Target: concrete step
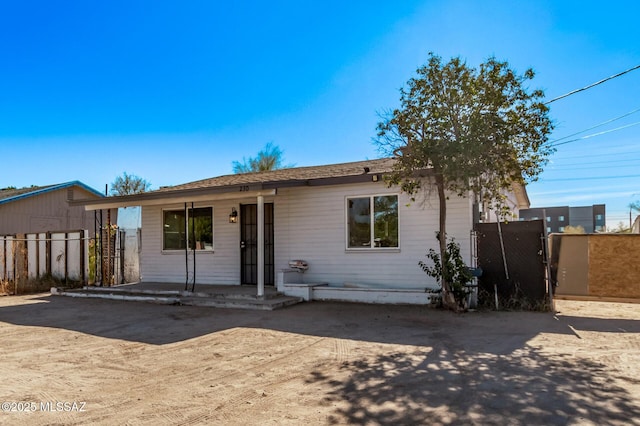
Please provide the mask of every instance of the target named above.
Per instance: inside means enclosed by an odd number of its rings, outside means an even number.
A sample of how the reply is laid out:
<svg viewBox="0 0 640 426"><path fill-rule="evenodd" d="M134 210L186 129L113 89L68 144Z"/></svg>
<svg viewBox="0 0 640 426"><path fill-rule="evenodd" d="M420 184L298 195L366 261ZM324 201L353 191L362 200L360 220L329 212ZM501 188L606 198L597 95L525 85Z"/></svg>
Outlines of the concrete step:
<svg viewBox="0 0 640 426"><path fill-rule="evenodd" d="M250 299L224 298L186 297L180 298L179 304L184 305L223 308L248 309L255 310L274 310L302 302L302 298L286 296L282 296L265 299Z"/></svg>
<svg viewBox="0 0 640 426"><path fill-rule="evenodd" d="M163 291L155 290L127 289L111 287L87 287L80 289L55 288L51 289L51 295L82 298L96 298L112 300L132 301L162 304L242 309L261 310L274 310L302 302L302 298L287 296L275 293L259 298L254 295L218 292L214 293L179 291Z"/></svg>
<svg viewBox="0 0 640 426"><path fill-rule="evenodd" d="M122 294L151 295L155 295L171 297L171 296L192 297L218 298L235 299L254 299L257 297L255 293L238 292L234 285L227 288L223 288L220 286L214 286L210 289L206 289L205 285L203 290L194 292L181 290L142 289L135 286L126 286L104 287L86 286L81 289L87 292L99 293ZM265 291L264 298L273 298L283 295L271 289Z"/></svg>

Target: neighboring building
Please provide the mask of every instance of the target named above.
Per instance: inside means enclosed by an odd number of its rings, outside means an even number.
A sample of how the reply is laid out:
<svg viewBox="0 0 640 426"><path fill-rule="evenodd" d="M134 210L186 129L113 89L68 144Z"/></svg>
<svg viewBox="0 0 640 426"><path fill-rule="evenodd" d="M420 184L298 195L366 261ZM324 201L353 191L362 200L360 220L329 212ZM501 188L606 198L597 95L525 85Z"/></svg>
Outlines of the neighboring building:
<svg viewBox="0 0 640 426"><path fill-rule="evenodd" d="M306 283L325 283L328 287L382 289L401 291L412 289L428 301L425 288L437 288L438 284L424 273L418 265L430 248L439 249L435 234L438 228L438 201L413 202L396 187L388 187L382 177L392 169L393 158L341 164L283 169L265 172L221 176L140 194L92 200L76 200L71 205L83 205L90 210L140 205L142 213L141 282L185 282L194 278L198 284L256 285L259 296L266 286L275 284L280 272L290 270L290 261L305 260L309 268L302 274L292 273L293 278ZM460 244L464 258L470 264L470 232L473 226L474 208L472 197L463 198L450 193L447 208L447 233ZM522 187L514 197L527 199ZM399 300L384 296L375 300L390 302ZM368 301L366 294L357 300ZM515 205L527 205L522 200Z"/></svg>
<svg viewBox="0 0 640 426"><path fill-rule="evenodd" d="M8 189L0 190L0 235L12 235L18 233L33 233L87 229L93 236L95 221L93 212L89 212L80 206L69 206L67 200L77 198L99 199L104 197L101 193L78 181L40 187L34 187L18 189ZM114 215L113 222L117 220Z"/></svg>
<svg viewBox="0 0 640 426"><path fill-rule="evenodd" d="M547 229L547 233L562 233L567 226L577 227L582 226L586 233L602 232L606 230L605 204L598 204L590 206L571 207L567 206L521 209L519 215L519 220L525 220L546 219Z"/></svg>

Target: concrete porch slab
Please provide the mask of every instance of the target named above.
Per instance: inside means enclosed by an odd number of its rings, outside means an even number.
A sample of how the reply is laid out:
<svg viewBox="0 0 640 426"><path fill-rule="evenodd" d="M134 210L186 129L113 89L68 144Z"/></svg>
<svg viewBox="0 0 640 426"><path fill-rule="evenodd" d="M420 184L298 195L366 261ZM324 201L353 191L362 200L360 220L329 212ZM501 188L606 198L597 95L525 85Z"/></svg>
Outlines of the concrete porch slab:
<svg viewBox="0 0 640 426"><path fill-rule="evenodd" d="M171 283L137 283L110 287L85 287L78 289L52 288L50 293L57 296L95 298L115 300L194 306L259 310L276 310L303 301L302 298L283 295L279 293L273 288L265 288L265 297L257 297L256 286L204 285L196 285L195 292L185 291L185 284Z"/></svg>

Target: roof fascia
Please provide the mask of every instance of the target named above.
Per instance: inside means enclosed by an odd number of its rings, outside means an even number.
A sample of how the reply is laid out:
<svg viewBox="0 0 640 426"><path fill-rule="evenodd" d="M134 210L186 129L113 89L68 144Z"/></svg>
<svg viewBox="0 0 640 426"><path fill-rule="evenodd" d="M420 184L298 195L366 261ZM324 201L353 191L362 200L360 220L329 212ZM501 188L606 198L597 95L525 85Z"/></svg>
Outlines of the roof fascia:
<svg viewBox="0 0 640 426"><path fill-rule="evenodd" d="M69 204L73 206L84 206L86 210L97 210L123 207L161 205L168 204L188 202L223 200L245 198L251 198L259 196L269 196L277 194L275 189L262 189L260 185L239 185L231 187L211 188L201 188L185 190L156 192L144 193L126 196L106 197L100 200L70 200Z"/></svg>
<svg viewBox="0 0 640 426"><path fill-rule="evenodd" d="M382 180L382 174L378 173L372 173L370 174L366 174L345 176L309 179L303 179L283 181L265 182L263 185L264 188L282 188L308 186L322 186L370 182L376 182Z"/></svg>
<svg viewBox="0 0 640 426"><path fill-rule="evenodd" d="M512 185L512 189L517 201L518 207L520 209L526 209L530 208L530 200L526 189L526 185L521 183L513 182Z"/></svg>
<svg viewBox="0 0 640 426"><path fill-rule="evenodd" d="M54 191L71 187L76 186L80 187L85 190L99 197L104 198L105 196L99 192L92 188L86 185L79 181L74 181L70 182L60 184L53 185L38 189L18 195L0 200L0 204L3 204L43 194Z"/></svg>
<svg viewBox="0 0 640 426"><path fill-rule="evenodd" d="M224 199L243 198L260 195L259 192L268 195L274 195L277 188L332 185L377 181L381 179L380 174L365 174L350 176L314 179L304 179L248 184L237 184L218 187L210 187L148 192L124 196L104 197L99 200L88 199L76 200L69 200L70 206L84 206L88 210L92 210L121 207L164 204L170 202L187 202L203 200L222 199L221 194L230 194Z"/></svg>
<svg viewBox="0 0 640 426"><path fill-rule="evenodd" d="M106 195L87 185L79 181L73 181L61 185L61 188L64 188L74 186L78 186L87 191L93 194L102 198L106 197Z"/></svg>
<svg viewBox="0 0 640 426"><path fill-rule="evenodd" d="M253 197L259 195L275 195L278 188L305 187L337 185L383 181L384 172L378 173L366 173L354 175L309 179L294 179L278 181L228 185L216 187L208 187L173 190L156 191L124 196L105 197L101 200L69 200L69 204L73 206L85 206L86 210L93 210L122 207L150 205L207 200L233 199ZM419 174L423 177L431 175L432 171L426 170Z"/></svg>

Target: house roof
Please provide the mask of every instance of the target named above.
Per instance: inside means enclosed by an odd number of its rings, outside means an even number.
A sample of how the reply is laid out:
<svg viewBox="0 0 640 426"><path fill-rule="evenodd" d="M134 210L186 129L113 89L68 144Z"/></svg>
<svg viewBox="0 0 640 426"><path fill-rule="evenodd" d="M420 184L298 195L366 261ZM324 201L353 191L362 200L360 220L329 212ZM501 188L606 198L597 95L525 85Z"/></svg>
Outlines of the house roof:
<svg viewBox="0 0 640 426"><path fill-rule="evenodd" d="M269 171L228 175L205 179L179 185L163 187L157 190L125 196L107 197L102 200L76 200L70 201L70 205L84 205L88 210L130 206L155 205L166 203L177 203L216 199L230 199L254 197L260 195L275 195L277 188L327 185L377 181L381 175L390 171L394 160L389 158L318 166L288 168Z"/></svg>
<svg viewBox="0 0 640 426"><path fill-rule="evenodd" d="M259 195L275 195L277 188L330 185L378 181L385 174L391 171L395 160L390 158L316 166L288 168L270 171L225 175L172 186L162 187L158 190L125 196L107 197L100 200L80 200L70 201L70 205L84 205L88 210L143 205L157 205L167 203L177 203L216 199L232 199L253 197ZM529 204L526 190L523 186L514 184L513 189L520 206Z"/></svg>
<svg viewBox="0 0 640 426"><path fill-rule="evenodd" d="M289 168L268 171L226 175L159 189L158 192L163 192L187 189L220 187L242 185L261 184L269 186L281 186L286 183L289 187L295 184L306 185L316 180L343 178L352 176L373 175L391 171L394 159L390 158L379 159L329 165Z"/></svg>
<svg viewBox="0 0 640 426"><path fill-rule="evenodd" d="M26 198L40 195L46 193L75 186L77 186L99 197L104 197L103 194L88 186L79 181L71 181L71 182L37 187L35 186L27 188L13 189L8 189L0 190L0 204L4 204Z"/></svg>

